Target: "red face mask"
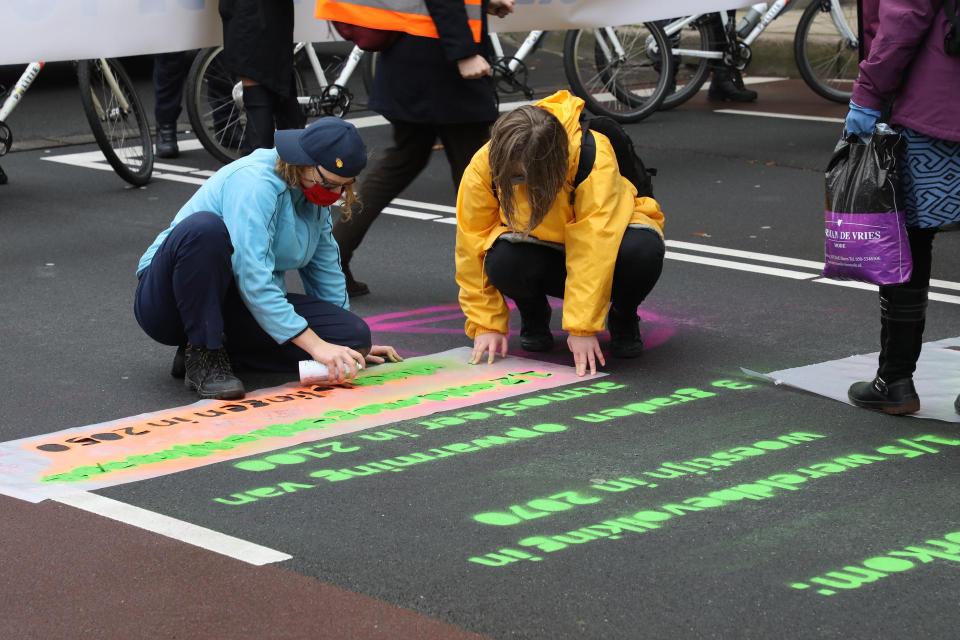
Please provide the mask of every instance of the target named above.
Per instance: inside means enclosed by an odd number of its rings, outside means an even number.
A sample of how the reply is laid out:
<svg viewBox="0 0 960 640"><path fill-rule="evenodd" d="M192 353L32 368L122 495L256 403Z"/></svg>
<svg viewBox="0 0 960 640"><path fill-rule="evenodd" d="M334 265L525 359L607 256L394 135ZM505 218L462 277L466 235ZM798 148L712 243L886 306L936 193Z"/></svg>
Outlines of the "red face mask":
<svg viewBox="0 0 960 640"><path fill-rule="evenodd" d="M303 188L302 190L307 200L316 205L324 207L330 206L336 203L341 197L341 192L328 190L318 184L314 184L308 188Z"/></svg>

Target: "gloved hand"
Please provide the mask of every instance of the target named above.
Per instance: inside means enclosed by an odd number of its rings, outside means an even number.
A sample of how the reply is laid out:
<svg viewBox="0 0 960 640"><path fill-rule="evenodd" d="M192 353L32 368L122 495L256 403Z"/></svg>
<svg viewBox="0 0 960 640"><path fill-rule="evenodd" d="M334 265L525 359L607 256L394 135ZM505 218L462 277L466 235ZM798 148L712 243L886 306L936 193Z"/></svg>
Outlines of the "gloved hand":
<svg viewBox="0 0 960 640"><path fill-rule="evenodd" d="M881 114L879 111L860 106L851 101L849 104L850 109L846 117L845 124L845 128L847 133L863 138L872 135L875 126Z"/></svg>

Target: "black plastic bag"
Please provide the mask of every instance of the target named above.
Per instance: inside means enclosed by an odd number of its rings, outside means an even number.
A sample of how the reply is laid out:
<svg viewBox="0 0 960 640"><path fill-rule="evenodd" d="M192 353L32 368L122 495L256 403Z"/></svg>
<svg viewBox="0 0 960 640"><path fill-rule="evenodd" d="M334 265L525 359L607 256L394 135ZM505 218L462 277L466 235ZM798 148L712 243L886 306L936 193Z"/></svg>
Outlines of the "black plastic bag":
<svg viewBox="0 0 960 640"><path fill-rule="evenodd" d="M848 136L839 142L826 170L825 243L825 259L824 276L836 279L861 281L881 285L899 284L909 280L912 270L912 262L900 199L897 166L902 144L901 136L885 124L879 124L870 138L864 143L856 136Z"/></svg>

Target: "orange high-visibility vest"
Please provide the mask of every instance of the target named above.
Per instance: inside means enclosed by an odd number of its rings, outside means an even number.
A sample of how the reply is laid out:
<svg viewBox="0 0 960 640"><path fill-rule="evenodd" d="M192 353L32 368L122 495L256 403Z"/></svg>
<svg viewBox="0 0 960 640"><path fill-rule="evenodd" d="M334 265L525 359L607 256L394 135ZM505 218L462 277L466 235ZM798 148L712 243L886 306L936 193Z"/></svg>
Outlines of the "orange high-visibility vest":
<svg viewBox="0 0 960 640"><path fill-rule="evenodd" d="M322 20L337 21L368 28L402 32L417 36L438 38L439 34L423 0L316 0L315 17ZM481 0L463 0L467 14L469 27L475 42L480 43L482 25Z"/></svg>

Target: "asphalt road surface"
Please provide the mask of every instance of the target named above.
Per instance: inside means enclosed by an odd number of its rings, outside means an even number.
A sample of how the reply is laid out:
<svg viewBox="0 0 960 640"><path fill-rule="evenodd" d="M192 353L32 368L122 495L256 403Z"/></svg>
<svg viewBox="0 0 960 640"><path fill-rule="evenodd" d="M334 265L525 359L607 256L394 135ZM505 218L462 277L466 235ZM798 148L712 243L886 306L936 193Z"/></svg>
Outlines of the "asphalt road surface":
<svg viewBox="0 0 960 640"><path fill-rule="evenodd" d="M451 412L386 425L407 435L373 440L362 431L340 437L344 458L251 473L228 461L94 491L73 500L32 503L0 496L0 638L857 638L956 638L960 551L959 454L951 423L875 415L837 402L747 378L739 368L768 372L877 350L879 327L876 292L819 280L815 263L822 260L823 167L839 135L843 108L820 101L796 80L759 83L760 101L748 107L709 104L703 99L628 127L646 163L659 169L655 190L667 217L668 256L661 281L640 310L648 350L638 361L607 360L607 391L548 402L518 395L523 412L492 411L501 401L469 407L484 419L454 419ZM147 188L130 189L101 162L93 145L34 147L1 159L11 184L0 188L0 332L3 357L0 439L7 441L189 404L195 398L167 373L174 351L146 338L132 316L137 258L218 163L186 141L182 157L159 164ZM454 193L442 151L436 152L427 170L374 225L352 266L373 292L352 304L374 327L376 340L418 357L465 345L452 270ZM309 469L347 467L547 424L566 428L537 438L333 484L309 479ZM960 307L948 295L960 269L957 235L936 240L934 277L947 282L929 308L927 341L960 335ZM34 94L15 115L24 128L43 129L30 115L65 111L32 140L67 133L80 105L56 106L64 86ZM199 526L253 550L248 557L190 537ZM389 128L367 120L362 133L373 152L389 144ZM290 382L288 375L242 372L248 390ZM877 455L879 449L904 440L915 444L916 455ZM567 365L571 358L560 347L540 360ZM150 518L179 523L157 534ZM125 507L134 525L116 521ZM526 355L512 337L511 353Z"/></svg>

